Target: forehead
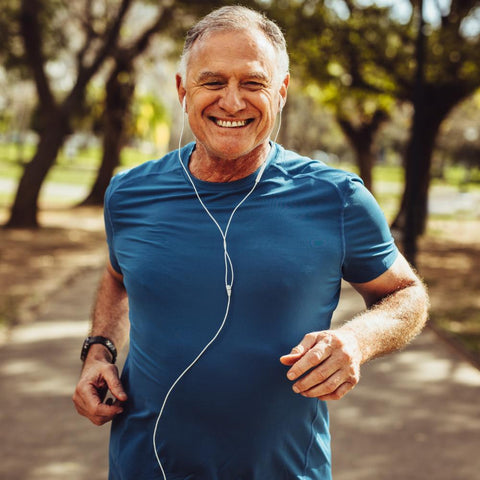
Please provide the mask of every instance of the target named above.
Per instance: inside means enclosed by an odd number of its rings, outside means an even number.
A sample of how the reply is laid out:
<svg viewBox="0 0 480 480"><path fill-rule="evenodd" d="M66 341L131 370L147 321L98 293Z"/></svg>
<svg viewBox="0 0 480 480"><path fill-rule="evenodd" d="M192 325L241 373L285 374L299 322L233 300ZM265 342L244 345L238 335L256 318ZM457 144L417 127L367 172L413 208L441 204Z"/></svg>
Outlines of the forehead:
<svg viewBox="0 0 480 480"><path fill-rule="evenodd" d="M187 77L191 75L196 76L204 71L217 72L227 74L239 70L245 73L258 73L271 78L275 73L278 63L276 50L264 34L258 30L247 31L240 30L238 31L214 31L197 40L191 50L187 65Z"/></svg>

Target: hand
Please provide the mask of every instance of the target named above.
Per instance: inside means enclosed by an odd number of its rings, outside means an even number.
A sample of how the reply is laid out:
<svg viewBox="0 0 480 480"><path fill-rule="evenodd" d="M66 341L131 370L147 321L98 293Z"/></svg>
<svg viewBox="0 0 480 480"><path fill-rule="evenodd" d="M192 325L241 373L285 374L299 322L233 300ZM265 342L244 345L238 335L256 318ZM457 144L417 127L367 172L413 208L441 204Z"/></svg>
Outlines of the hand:
<svg viewBox="0 0 480 480"><path fill-rule="evenodd" d="M94 424L100 426L110 421L117 415L123 412L122 403L127 400L127 396L120 381L117 367L106 360L90 359L90 355L87 359L79 381L72 399L79 414L85 416ZM112 404L102 403L108 389L116 399Z"/></svg>
<svg viewBox="0 0 480 480"><path fill-rule="evenodd" d="M360 376L360 367L362 356L356 339L352 332L337 330L330 330L308 333L298 345L293 348L291 353L280 358L281 363L291 367L287 373L287 378L295 382L292 387L294 391L306 397L324 400L336 400L342 397L358 383Z"/></svg>

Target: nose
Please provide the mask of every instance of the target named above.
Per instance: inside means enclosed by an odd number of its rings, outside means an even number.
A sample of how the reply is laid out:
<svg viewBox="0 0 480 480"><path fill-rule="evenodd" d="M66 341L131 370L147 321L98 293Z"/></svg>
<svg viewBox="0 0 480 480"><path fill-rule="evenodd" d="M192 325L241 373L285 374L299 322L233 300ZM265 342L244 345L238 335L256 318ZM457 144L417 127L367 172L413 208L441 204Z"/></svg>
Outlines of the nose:
<svg viewBox="0 0 480 480"><path fill-rule="evenodd" d="M246 108L246 103L242 96L241 91L235 86L229 85L224 89L223 89L221 97L218 102L219 107L229 114L233 114Z"/></svg>

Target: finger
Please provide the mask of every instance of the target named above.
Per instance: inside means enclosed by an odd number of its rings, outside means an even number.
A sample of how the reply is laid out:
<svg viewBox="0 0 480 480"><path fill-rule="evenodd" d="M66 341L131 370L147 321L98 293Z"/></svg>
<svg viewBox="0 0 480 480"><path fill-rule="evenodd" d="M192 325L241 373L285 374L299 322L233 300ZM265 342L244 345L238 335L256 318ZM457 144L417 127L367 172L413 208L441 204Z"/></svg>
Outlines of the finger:
<svg viewBox="0 0 480 480"><path fill-rule="evenodd" d="M111 405L102 403L98 400L97 404L95 400L91 401L90 398L86 400L84 396L78 395L76 391L73 398L75 406L79 414L84 416L96 425L102 425L112 420L116 416L123 412L123 408L119 401L115 400Z"/></svg>
<svg viewBox="0 0 480 480"><path fill-rule="evenodd" d="M336 372L324 379L322 381L312 385L311 388L300 390L297 384L293 385L293 389L296 393L300 393L304 396L310 398L315 398L331 394L337 390L347 379L344 374L341 370L337 370Z"/></svg>
<svg viewBox="0 0 480 480"><path fill-rule="evenodd" d="M285 365L290 366L294 364L307 352L316 344L317 338L317 332L313 332L304 336L304 337L300 343L292 349L290 353L281 357L280 358L281 363Z"/></svg>
<svg viewBox="0 0 480 480"><path fill-rule="evenodd" d="M290 380L295 380L313 368L319 365L329 357L331 353L330 345L320 340L321 341L308 351L295 363L292 366L287 373L287 378Z"/></svg>
<svg viewBox="0 0 480 480"><path fill-rule="evenodd" d="M115 398L122 402L127 401L127 395L124 390L118 374L118 369L112 365L112 367L104 372L104 378L109 390Z"/></svg>
<svg viewBox="0 0 480 480"><path fill-rule="evenodd" d="M304 353L289 353L291 354L284 355L280 357L280 362L283 364L287 366L292 366L295 362L299 360L303 354Z"/></svg>
<svg viewBox="0 0 480 480"><path fill-rule="evenodd" d="M82 380L78 383L72 399L79 414L85 416L98 426L109 421L124 411L120 403L117 399L112 405L102 403L106 389L104 381L94 382L87 378Z"/></svg>
<svg viewBox="0 0 480 480"><path fill-rule="evenodd" d="M339 400L355 387L355 385L353 385L349 382L346 382L341 385L333 392L329 394L317 397L320 400L328 401L331 400Z"/></svg>
<svg viewBox="0 0 480 480"><path fill-rule="evenodd" d="M123 407L119 404L114 402L111 406L103 403L98 405L98 406L93 417L98 419L102 419L104 423L111 420L116 416L120 414L124 411Z"/></svg>
<svg viewBox="0 0 480 480"><path fill-rule="evenodd" d="M332 355L320 365L313 369L298 380L292 387L296 393L301 393L306 392L315 387L327 381L338 371L340 370L340 365L332 359Z"/></svg>

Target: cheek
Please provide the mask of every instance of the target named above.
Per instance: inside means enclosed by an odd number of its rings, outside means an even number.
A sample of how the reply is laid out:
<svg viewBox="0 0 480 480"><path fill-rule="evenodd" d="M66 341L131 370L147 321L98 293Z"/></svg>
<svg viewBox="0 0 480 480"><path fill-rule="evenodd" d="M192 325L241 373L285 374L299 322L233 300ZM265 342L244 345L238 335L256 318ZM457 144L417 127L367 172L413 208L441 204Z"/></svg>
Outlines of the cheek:
<svg viewBox="0 0 480 480"><path fill-rule="evenodd" d="M268 106L265 107L263 111L263 121L262 123L264 124L265 128L272 128L275 122L276 116L276 110L269 102Z"/></svg>

